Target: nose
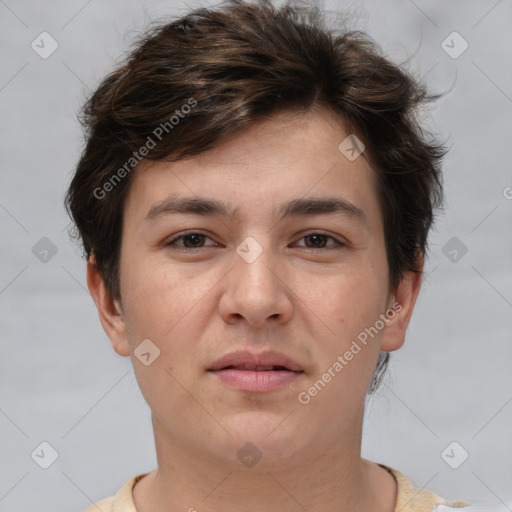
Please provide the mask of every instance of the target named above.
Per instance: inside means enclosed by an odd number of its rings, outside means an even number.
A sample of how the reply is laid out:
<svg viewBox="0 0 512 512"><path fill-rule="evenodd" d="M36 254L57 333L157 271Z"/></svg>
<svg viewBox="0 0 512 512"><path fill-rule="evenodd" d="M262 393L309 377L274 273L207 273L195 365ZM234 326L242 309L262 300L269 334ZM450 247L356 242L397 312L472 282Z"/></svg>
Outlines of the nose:
<svg viewBox="0 0 512 512"><path fill-rule="evenodd" d="M233 257L233 266L223 281L225 288L220 299L219 310L224 322L231 324L238 322L245 322L254 328L262 328L280 325L288 322L293 315L292 291L287 283L287 272L284 261L279 261L277 255L273 254L269 244L261 243L262 237L258 237L258 241L253 240L247 244L241 243Z"/></svg>

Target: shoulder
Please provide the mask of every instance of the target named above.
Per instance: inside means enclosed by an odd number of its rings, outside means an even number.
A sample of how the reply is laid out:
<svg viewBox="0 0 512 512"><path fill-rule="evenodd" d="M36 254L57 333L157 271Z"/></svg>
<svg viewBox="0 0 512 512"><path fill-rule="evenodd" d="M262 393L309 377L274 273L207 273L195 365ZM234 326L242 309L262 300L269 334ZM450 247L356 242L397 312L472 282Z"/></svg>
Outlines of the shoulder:
<svg viewBox="0 0 512 512"><path fill-rule="evenodd" d="M487 504L473 505L469 505L463 508L460 512L501 512L506 509L500 504L492 503ZM431 512L452 512L455 510L449 506L445 505L439 505Z"/></svg>
<svg viewBox="0 0 512 512"><path fill-rule="evenodd" d="M397 470L381 464L380 465L389 471L396 479L398 488L395 512L497 512L501 512L506 509L501 504L495 503L469 504L463 501L450 501L429 490L421 488L417 488L410 480ZM512 510L507 504L506 507Z"/></svg>
<svg viewBox="0 0 512 512"><path fill-rule="evenodd" d="M99 508L102 512L113 512L114 508L113 509L114 496L110 496L112 497L105 498L95 503L83 511L84 512L97 512Z"/></svg>
<svg viewBox="0 0 512 512"><path fill-rule="evenodd" d="M395 512L430 512L434 510L437 512L453 512L455 508L468 507L468 503L461 501L448 501L430 490L416 487L409 479L396 469L380 464L394 476L397 483L397 499L395 508ZM435 508L441 505L444 506L444 510ZM467 508L463 512L469 512Z"/></svg>
<svg viewBox="0 0 512 512"><path fill-rule="evenodd" d="M82 512L97 512L101 509L101 512L117 512L121 510L124 512L137 512L133 500L132 490L136 482L146 475L146 473L135 476L127 481L115 495L103 499L95 503Z"/></svg>

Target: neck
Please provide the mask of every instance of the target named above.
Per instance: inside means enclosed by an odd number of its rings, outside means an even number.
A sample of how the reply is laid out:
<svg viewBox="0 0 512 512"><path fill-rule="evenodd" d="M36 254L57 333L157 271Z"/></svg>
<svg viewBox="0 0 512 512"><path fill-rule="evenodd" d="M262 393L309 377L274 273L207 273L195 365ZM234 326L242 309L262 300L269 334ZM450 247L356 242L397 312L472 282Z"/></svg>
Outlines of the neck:
<svg viewBox="0 0 512 512"><path fill-rule="evenodd" d="M162 424L153 417L156 447L158 456L158 469L146 476L134 487L133 494L137 512L167 512L173 510L182 510L192 512L233 512L241 509L245 512L259 512L263 510L271 512L296 512L300 510L311 512L336 512L347 511L360 512L370 510L374 512L393 512L396 500L396 484L392 476L380 467L360 457L361 429L357 427L349 442L335 444L323 442L312 448L310 453L302 453L284 467L266 467L259 463L249 468L197 450L193 447L185 446L171 436Z"/></svg>

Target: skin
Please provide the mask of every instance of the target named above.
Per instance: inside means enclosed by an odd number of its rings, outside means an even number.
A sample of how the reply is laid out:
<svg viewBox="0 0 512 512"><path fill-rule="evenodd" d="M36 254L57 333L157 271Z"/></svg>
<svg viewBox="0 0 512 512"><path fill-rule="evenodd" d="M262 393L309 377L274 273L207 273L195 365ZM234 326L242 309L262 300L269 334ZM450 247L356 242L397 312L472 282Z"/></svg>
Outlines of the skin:
<svg viewBox="0 0 512 512"><path fill-rule="evenodd" d="M299 116L284 112L253 124L212 150L190 159L174 162L146 162L137 168L125 206L120 265L121 301L112 301L92 257L88 263L88 284L103 326L117 354L131 356L138 383L151 409L159 468L142 478L132 491L138 512L181 510L221 511L338 512L342 510L392 512L396 502L396 481L385 469L360 457L365 396L381 350L392 351L401 347L420 287L421 275L407 271L393 294L389 286L382 217L376 187L376 174L363 156L351 162L337 149L348 134L331 112L318 109ZM299 362L305 373L289 385L268 393L243 392L223 385L206 369L217 359L237 349L280 351ZM350 346L354 339L397 301L403 308L306 406L299 403L297 394L309 388ZM145 221L150 208L170 195L216 198L240 210L239 219L170 212ZM341 212L279 219L274 210L294 198L338 197L364 211L365 220ZM264 250L256 260L248 264L235 250L247 236L252 236ZM133 353L143 339L149 339L160 349L160 356L146 367ZM263 456L251 469L240 463L236 452L251 441ZM207 237L175 239L188 230L198 231ZM310 238L316 232L333 238ZM183 245L196 248L186 253Z"/></svg>

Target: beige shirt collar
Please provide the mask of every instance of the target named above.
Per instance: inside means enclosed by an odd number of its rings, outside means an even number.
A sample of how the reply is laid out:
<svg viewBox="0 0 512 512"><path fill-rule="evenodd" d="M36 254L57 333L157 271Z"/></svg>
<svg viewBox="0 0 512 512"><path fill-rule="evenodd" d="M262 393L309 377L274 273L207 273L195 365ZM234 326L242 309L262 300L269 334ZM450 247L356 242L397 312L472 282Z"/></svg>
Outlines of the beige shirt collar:
<svg viewBox="0 0 512 512"><path fill-rule="evenodd" d="M397 501L394 512L430 512L438 505L444 505L454 507L463 507L469 505L463 501L449 502L431 491L424 489L416 488L407 477L398 471L382 464L379 465L388 470L394 477L397 482ZM113 496L102 500L93 505L83 512L137 512L134 504L132 491L135 484L148 473L144 473L134 477L127 481L119 491Z"/></svg>

